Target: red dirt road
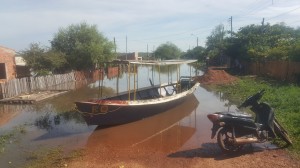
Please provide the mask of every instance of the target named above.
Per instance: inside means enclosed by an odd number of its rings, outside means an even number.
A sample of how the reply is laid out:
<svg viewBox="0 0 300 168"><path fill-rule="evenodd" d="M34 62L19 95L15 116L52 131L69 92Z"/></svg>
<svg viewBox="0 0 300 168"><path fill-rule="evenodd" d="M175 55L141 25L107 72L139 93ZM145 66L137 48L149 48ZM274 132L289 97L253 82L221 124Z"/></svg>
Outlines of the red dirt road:
<svg viewBox="0 0 300 168"><path fill-rule="evenodd" d="M115 152L111 152L108 148L94 149L95 151L67 165L69 167L84 167L88 168L105 167L112 167L123 168L127 167L134 168L157 167L168 168L177 168L186 167L197 168L201 167L206 168L233 168L231 167L240 168L259 168L263 167L268 168L280 168L284 167L289 168L293 167L298 168L300 167L300 162L290 157L286 151L282 149L271 150L253 151L250 148L242 153L239 153L235 155L223 155L220 151L214 152L214 149L205 148L201 147L201 148L175 152L169 154L153 151L142 151L131 149L126 149Z"/></svg>

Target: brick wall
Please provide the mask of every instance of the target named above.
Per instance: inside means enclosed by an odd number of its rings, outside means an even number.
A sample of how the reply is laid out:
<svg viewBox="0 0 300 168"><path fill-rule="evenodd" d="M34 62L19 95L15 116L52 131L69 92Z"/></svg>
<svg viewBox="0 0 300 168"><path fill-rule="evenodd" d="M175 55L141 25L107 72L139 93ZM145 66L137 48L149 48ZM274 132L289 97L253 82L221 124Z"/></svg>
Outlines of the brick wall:
<svg viewBox="0 0 300 168"><path fill-rule="evenodd" d="M4 47L0 46L0 83L2 83L15 78L16 74L16 70L15 59L15 51L11 49Z"/></svg>

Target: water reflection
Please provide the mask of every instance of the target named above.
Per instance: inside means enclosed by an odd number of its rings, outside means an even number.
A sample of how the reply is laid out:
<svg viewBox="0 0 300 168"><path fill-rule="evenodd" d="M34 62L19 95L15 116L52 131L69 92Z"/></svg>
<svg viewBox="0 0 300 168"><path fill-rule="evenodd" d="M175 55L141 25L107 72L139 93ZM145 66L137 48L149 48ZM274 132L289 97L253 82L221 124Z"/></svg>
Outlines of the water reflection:
<svg viewBox="0 0 300 168"><path fill-rule="evenodd" d="M0 104L0 127L8 123L14 118L18 115L19 115L24 106L19 106L21 105L17 106L13 105Z"/></svg>
<svg viewBox="0 0 300 168"><path fill-rule="evenodd" d="M67 124L65 123L74 121L76 123L80 123L84 124L85 122L82 117L78 113L74 111L69 111L71 112L66 112L54 115L53 113L47 113L44 115L40 116L35 120L34 124L37 128L42 129L49 131L53 130L55 127L61 124Z"/></svg>
<svg viewBox="0 0 300 168"><path fill-rule="evenodd" d="M154 85L161 83L168 83L172 81L176 81L178 79L177 70L181 76L193 76L197 73L195 69L188 65L184 64L177 67L176 65L160 66L160 68L158 66L153 66L139 65L138 68L138 74L131 73L129 74L122 71L120 73L119 78L111 78L105 77L103 81L97 81L93 83L90 84L89 87L94 88L98 88L103 85L104 86L109 87L116 93L134 89L135 86L137 88L135 89L146 87L150 85L149 80L150 79L151 79ZM160 76L159 73L159 68L160 70Z"/></svg>
<svg viewBox="0 0 300 168"><path fill-rule="evenodd" d="M227 109L222 111L230 111L232 112L253 114L253 112L249 109L239 109L238 106L243 100L239 99L231 99L229 100L230 95L228 94L226 94L220 91L216 91L210 88L211 87L202 86L202 88L213 94L220 102L224 103L224 107L228 108ZM241 111L242 110L244 111Z"/></svg>
<svg viewBox="0 0 300 168"><path fill-rule="evenodd" d="M195 120L191 119L195 117L198 105L197 99L193 98L172 110L168 111L161 116L159 115L153 118L149 118L133 123L111 128L97 128L94 126L88 126L74 109L74 102L98 97L99 89L99 81L87 85L83 82L70 85L72 89L65 94L31 105L6 105L0 104L0 135L7 134L13 132L16 126L21 126L26 132L19 137L16 135L12 141L9 140L5 146L5 152L0 154L0 167L21 167L28 161L29 153L37 150L58 147L62 148L65 152L78 149L85 147L89 150L103 146L112 147L117 150L124 147L137 148L146 148L155 150L159 148L161 151L174 150L178 148L194 135L196 131ZM104 78L103 96L108 96L116 93L118 89L125 92L128 88L128 76L125 72L119 79L119 89L116 88L117 79L110 79ZM149 86L149 77L152 77L151 71L151 67L141 67L138 72L142 74L138 77L137 82L139 87ZM186 65L182 65L181 70L181 74L187 76L190 74L190 70ZM162 82L168 82L168 76L166 73L161 75ZM154 81L158 82L158 75L154 74ZM133 76L129 79L133 81ZM171 78L176 79L175 75Z"/></svg>
<svg viewBox="0 0 300 168"><path fill-rule="evenodd" d="M192 113L196 113L195 109L197 108L199 101L193 96L180 105L172 109L157 115L135 122L118 126L106 128L98 127L95 130L91 135L88 140L87 145L88 150L95 150L104 146L112 148L121 148L132 147L145 148L153 150L157 150L168 151L173 150L180 147L194 134L196 129L194 120L182 119Z"/></svg>
<svg viewBox="0 0 300 168"><path fill-rule="evenodd" d="M230 95L227 95L222 92L213 90L212 88L206 86L202 86L202 88L213 94L214 96L218 98L220 102L223 102L225 107L227 107L227 111L233 110L231 109L237 110L236 104L238 104L238 102L236 101L230 101L228 100Z"/></svg>
<svg viewBox="0 0 300 168"><path fill-rule="evenodd" d="M176 73L178 72L178 68L180 68L176 65L163 65L161 66L151 66L151 70L157 73L159 73L159 72L163 74L171 74Z"/></svg>

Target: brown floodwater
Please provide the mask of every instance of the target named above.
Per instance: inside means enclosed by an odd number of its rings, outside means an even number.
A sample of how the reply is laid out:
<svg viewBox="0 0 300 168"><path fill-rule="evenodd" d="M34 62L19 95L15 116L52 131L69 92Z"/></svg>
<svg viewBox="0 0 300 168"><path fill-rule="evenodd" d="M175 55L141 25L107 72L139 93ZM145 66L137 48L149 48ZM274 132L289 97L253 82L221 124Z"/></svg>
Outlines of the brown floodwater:
<svg viewBox="0 0 300 168"><path fill-rule="evenodd" d="M116 153L121 150L130 149L137 149L140 151L160 151L168 155L176 152L196 149L203 146L214 149L216 141L210 139L210 131L212 124L207 118L207 114L219 111L235 110L236 106L231 104L219 93L215 93L204 88L200 87L195 91L194 96L183 103L163 113L139 121L117 126L105 128L87 125L81 117L74 109L74 101L83 100L98 97L98 87L99 83L96 82L75 90L71 90L65 94L48 100L31 105L0 105L0 135L11 135L0 150L0 167L22 167L27 163L35 159L34 154L36 152L58 147L66 152L81 149L85 150L87 155L89 153L102 152L98 149L106 149L112 153ZM168 81L177 79L175 73L166 73L160 76L151 73L151 68L142 66L140 71L142 75L138 77L131 76L130 79L133 83L135 78L137 87L149 85L149 77L156 83L161 79ZM124 74L118 79L104 79L103 83L105 87L102 94L107 95L120 91L125 91L128 87L128 74ZM184 65L181 69L181 75L189 75L196 70L193 70Z"/></svg>

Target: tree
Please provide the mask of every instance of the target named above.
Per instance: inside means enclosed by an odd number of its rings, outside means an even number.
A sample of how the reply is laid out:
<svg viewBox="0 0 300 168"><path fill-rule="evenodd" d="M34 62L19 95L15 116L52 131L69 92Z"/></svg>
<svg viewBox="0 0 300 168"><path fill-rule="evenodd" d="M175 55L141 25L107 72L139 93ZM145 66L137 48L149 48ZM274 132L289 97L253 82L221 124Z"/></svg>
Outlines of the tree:
<svg viewBox="0 0 300 168"><path fill-rule="evenodd" d="M298 42L297 42L293 45L291 47L288 54L289 56L289 58L290 60L300 62L300 38Z"/></svg>
<svg viewBox="0 0 300 168"><path fill-rule="evenodd" d="M154 53L156 58L160 58L164 60L167 59L178 59L181 55L181 50L174 44L170 42L168 42L166 43L161 45L156 49Z"/></svg>
<svg viewBox="0 0 300 168"><path fill-rule="evenodd" d="M227 50L235 51L235 56L241 59L254 60L267 60L265 59L274 60L284 60L288 59L288 54L290 47L294 45L297 38L295 31L291 28L286 26L282 23L278 24L272 25L269 24L265 25L250 25L243 27L236 33L233 41Z"/></svg>
<svg viewBox="0 0 300 168"><path fill-rule="evenodd" d="M26 65L36 73L36 75L46 75L50 73L51 72L56 72L63 68L64 66L67 62L65 58L65 54L61 52L59 52L46 48L41 47L39 43L31 43L28 49L20 52L20 54L24 59L26 63Z"/></svg>
<svg viewBox="0 0 300 168"><path fill-rule="evenodd" d="M206 46L207 51L208 55L210 58L214 58L214 57L223 55L224 49L225 49L225 45L224 40L226 33L224 30L224 25L221 24L217 26L216 27L212 32L211 35L207 37Z"/></svg>
<svg viewBox="0 0 300 168"><path fill-rule="evenodd" d="M204 61L206 60L206 49L204 47L200 46L196 47L191 50L188 50L186 54L185 53L184 58L192 59L196 59L203 62Z"/></svg>
<svg viewBox="0 0 300 168"><path fill-rule="evenodd" d="M67 68L71 70L90 70L96 68L100 63L105 61L109 61L113 59L115 55L114 51L115 45L103 36L97 29L96 25L89 25L86 23L81 23L76 25L72 24L66 28L62 28L55 34L54 38L51 42L51 46L55 51L59 51L66 54L66 58L68 62Z"/></svg>

